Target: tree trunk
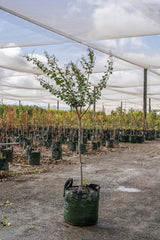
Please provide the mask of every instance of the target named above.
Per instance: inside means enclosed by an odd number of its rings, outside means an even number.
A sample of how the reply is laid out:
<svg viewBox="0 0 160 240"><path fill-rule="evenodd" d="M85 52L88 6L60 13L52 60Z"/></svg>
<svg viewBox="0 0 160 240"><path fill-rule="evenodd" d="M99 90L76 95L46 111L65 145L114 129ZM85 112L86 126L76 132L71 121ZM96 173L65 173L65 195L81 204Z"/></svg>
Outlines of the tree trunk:
<svg viewBox="0 0 160 240"><path fill-rule="evenodd" d="M79 158L80 166L80 172L81 186L83 186L83 177L82 166L81 151L81 118L79 117L78 116L79 128L78 143Z"/></svg>

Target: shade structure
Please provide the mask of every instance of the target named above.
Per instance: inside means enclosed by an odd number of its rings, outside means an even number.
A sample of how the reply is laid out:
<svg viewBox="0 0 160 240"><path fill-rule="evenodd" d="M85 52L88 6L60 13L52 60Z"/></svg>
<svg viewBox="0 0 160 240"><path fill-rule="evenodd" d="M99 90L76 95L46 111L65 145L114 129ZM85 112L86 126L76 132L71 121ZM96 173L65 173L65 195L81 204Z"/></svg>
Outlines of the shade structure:
<svg viewBox="0 0 160 240"><path fill-rule="evenodd" d="M37 81L35 75L41 73L26 61L24 56L33 53L41 59L45 61L44 56L44 51L56 56L62 66L69 61L75 60L85 54L88 47L92 47L95 51L96 57L96 64L92 80L94 86L104 70L104 66L109 53L114 56L114 72L109 81L107 87L103 92L101 100L96 105L96 110L102 110L102 106L108 111L114 109L124 103L123 106L127 108L143 109L143 68L148 69L148 98L152 98L152 108L159 109L160 71L160 50L159 46L160 32L160 19L159 14L160 6L160 2L156 0L141 1L133 0L76 0L64 1L36 0L32 1L16 0L0 0L0 30L1 34L0 43L0 92L1 98L8 100L41 103L48 104L46 103L55 104L57 99L42 88Z"/></svg>

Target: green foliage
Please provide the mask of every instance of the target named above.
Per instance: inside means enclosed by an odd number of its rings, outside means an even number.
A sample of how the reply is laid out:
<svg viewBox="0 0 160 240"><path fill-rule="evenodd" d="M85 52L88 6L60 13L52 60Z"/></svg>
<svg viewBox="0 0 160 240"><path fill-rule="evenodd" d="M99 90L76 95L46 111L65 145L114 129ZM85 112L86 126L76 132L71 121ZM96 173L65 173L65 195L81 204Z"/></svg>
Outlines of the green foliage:
<svg viewBox="0 0 160 240"><path fill-rule="evenodd" d="M111 59L108 60L108 65L106 68L106 70L101 78L98 82L96 86L93 87L90 81L90 76L93 72L95 63L95 59L94 52L90 49L88 49L87 59L83 56L78 63L71 62L66 65L63 69L59 66L57 59L53 56L49 56L48 53L44 53L47 60L47 64L45 64L36 58L27 56L27 60L32 62L44 73L45 77L38 77L38 79L43 88L47 89L49 92L59 98L71 107L75 109L77 114L79 127L78 150L79 154L81 177L81 186L83 186L82 168L81 153L80 147L81 145L81 121L83 117L86 113L91 105L95 102L101 97L102 91L105 88L110 75L113 69L112 64L113 66L113 60ZM77 67L79 63L80 67Z"/></svg>
<svg viewBox="0 0 160 240"><path fill-rule="evenodd" d="M9 106L3 104L1 105L0 106L0 115L1 117L5 115L6 115L8 107Z"/></svg>
<svg viewBox="0 0 160 240"><path fill-rule="evenodd" d="M156 119L157 115L157 111L156 110L152 110L149 114L149 115L152 119Z"/></svg>
<svg viewBox="0 0 160 240"><path fill-rule="evenodd" d="M68 63L63 70L59 65L57 59L53 56L49 56L48 53L44 53L47 60L47 64L45 64L36 58L27 56L27 60L33 62L37 67L43 71L45 77L38 77L38 79L43 88L47 89L49 92L59 98L67 104L72 108L76 109L76 111L80 119L86 113L81 111L84 107L88 108L101 97L102 90L106 87L107 81L113 69L112 64L113 66L113 61L111 58L108 60L108 64L104 73L102 77L94 88L93 87L90 81L90 76L93 72L95 62L95 58L94 53L91 49L88 49L87 59L83 56L78 62L80 67L76 64L72 62ZM47 81L49 77L50 81Z"/></svg>
<svg viewBox="0 0 160 240"><path fill-rule="evenodd" d="M1 127L14 127L18 124L28 126L26 124L39 126L51 124L50 125L68 126L77 127L77 116L75 110L69 111L56 110L48 109L43 109L39 107L31 106L16 106L3 105L2 109L0 104L0 121ZM107 115L102 111L96 112L95 118L93 114L93 110L88 110L87 112L82 120L82 124L83 128L94 128L96 125L100 128L118 128L118 127L126 129L129 128L143 129L143 112L139 111L136 111L129 113L122 112L122 114L118 111L112 111L111 114ZM156 126L159 130L160 114L159 116L155 110L147 114L147 125L148 129L154 129ZM86 112L82 109L82 113ZM11 122L13 124L8 124Z"/></svg>

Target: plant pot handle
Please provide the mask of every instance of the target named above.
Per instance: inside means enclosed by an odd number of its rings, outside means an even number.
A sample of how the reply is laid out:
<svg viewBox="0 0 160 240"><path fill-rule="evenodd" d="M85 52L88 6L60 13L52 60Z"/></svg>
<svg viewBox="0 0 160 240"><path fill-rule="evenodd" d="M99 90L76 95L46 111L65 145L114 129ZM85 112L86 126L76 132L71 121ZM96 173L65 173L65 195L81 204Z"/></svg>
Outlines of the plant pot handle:
<svg viewBox="0 0 160 240"><path fill-rule="evenodd" d="M97 200L97 196L95 192L95 191L99 191L100 190L100 186L95 184L91 184L86 186L88 187L87 188L91 195L93 203L94 202Z"/></svg>
<svg viewBox="0 0 160 240"><path fill-rule="evenodd" d="M71 187L72 187L73 182L73 178L68 178L64 185L64 192L63 197L65 193L65 189L67 189Z"/></svg>

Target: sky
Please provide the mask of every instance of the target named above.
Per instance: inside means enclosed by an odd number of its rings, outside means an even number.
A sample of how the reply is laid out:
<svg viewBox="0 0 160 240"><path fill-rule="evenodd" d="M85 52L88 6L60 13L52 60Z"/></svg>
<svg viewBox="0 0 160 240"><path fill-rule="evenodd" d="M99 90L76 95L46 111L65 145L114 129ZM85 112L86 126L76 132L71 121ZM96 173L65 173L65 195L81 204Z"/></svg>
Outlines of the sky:
<svg viewBox="0 0 160 240"><path fill-rule="evenodd" d="M159 69L160 65L160 15L159 17L160 3L158 0L149 0L145 1L129 0L61 0L57 1L43 0L26 1L22 0L0 0L0 6L15 12L32 21L30 22L1 10L0 11L0 81L3 86L0 93L2 98L8 98L17 99L23 97L22 99L30 99L35 100L37 95L37 102L41 101L47 104L52 98L42 89L43 95L43 101L41 96L36 88L40 87L36 79L31 73L37 73L37 70L26 61L24 56L33 53L44 61L44 51L56 56L59 60L60 64L64 64L72 60L77 61L82 55L86 54L87 45L97 47L99 51L95 50L96 58L95 74L92 81L98 79L98 73L103 72L108 56L105 52L110 52L116 57L114 63L114 73L107 84L115 86L114 88L108 87L105 91L105 96L101 104L111 105L108 100L111 99L113 108L117 107L121 101L128 101L128 107L142 107L143 87L143 68L153 69L151 70ZM155 108L159 107L159 99L158 90L159 76L154 74L148 74L148 91L149 97L152 97ZM31 90L24 91L25 86L35 89ZM38 26L32 22L35 22L44 27ZM22 87L16 90L16 86ZM45 25L48 29L44 30ZM129 94L123 93L128 91ZM55 98L51 101L55 102Z"/></svg>

